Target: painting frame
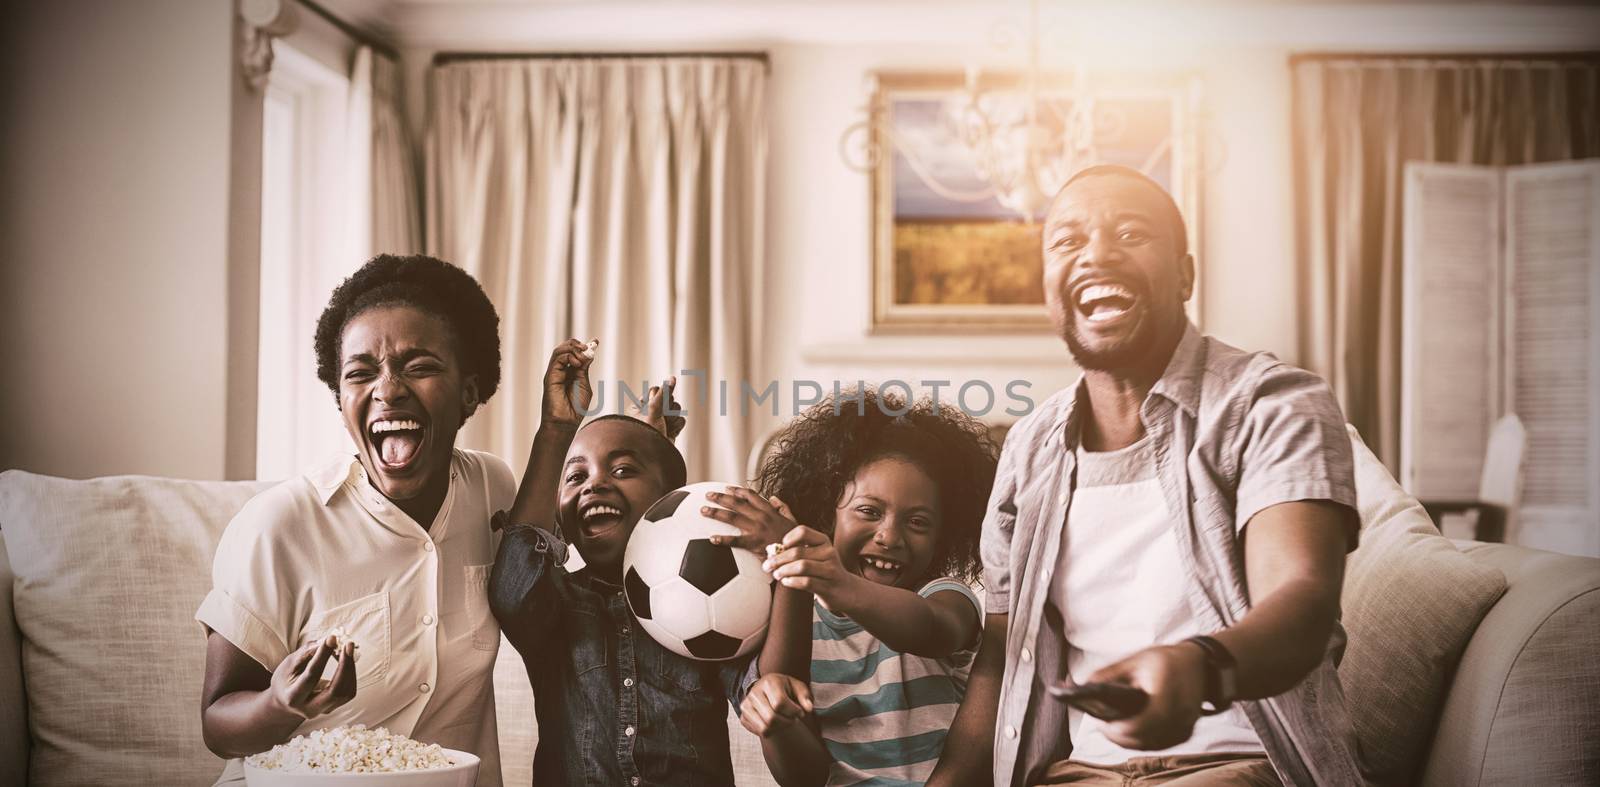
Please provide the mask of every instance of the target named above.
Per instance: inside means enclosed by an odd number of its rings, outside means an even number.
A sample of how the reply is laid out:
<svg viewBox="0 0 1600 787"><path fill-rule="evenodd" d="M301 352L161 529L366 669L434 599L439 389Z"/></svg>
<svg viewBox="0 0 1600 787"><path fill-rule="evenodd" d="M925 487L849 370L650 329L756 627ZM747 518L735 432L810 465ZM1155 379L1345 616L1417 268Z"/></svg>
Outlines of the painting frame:
<svg viewBox="0 0 1600 787"><path fill-rule="evenodd" d="M897 101L959 98L966 93L967 77L959 71L875 71L868 131L871 149L878 152L871 166L871 310L869 330L873 334L1048 333L1052 330L1044 303L907 303L897 298L896 211L896 156L888 127ZM1202 205L1201 201L1200 80L1191 73L1137 75L1121 79L1095 78L1096 102L1161 100L1170 106L1170 172L1163 173L1186 222L1188 246L1196 261L1196 289L1189 302L1190 318L1200 323ZM1019 89L1024 83L1021 74L1003 73L982 76L979 87L993 90ZM1072 94L1066 82L1046 80L1039 85L1042 93L1066 96Z"/></svg>

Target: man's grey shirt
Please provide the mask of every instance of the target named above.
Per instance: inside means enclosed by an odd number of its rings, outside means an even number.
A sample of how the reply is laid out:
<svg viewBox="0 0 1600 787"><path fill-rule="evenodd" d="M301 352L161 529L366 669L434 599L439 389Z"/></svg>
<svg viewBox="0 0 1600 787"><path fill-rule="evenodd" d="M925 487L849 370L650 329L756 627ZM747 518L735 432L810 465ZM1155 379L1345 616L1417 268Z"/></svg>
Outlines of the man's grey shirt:
<svg viewBox="0 0 1600 787"><path fill-rule="evenodd" d="M1189 324L1166 369L1142 405L1140 415L1150 440L1158 477L1185 567L1189 605L1207 631L1234 625L1250 608L1243 552L1243 527L1260 510L1285 502L1322 499L1356 509L1352 451L1341 410L1326 383L1316 375L1281 362L1269 354L1245 352L1201 334ZM1005 440L981 542L987 612L1010 615L994 750L994 784L1030 784L1052 763L1070 755L1065 708L1042 691L1043 681L1060 678L1065 662L1060 624L1044 618L1074 485L1082 413L1074 403L1086 394L1083 381L1054 395L1012 429ZM1272 699L1240 702L1285 784L1360 784L1354 734L1335 667L1346 641L1342 627L1336 626L1322 663L1297 687ZM1349 549L1355 549L1356 518L1349 517Z"/></svg>

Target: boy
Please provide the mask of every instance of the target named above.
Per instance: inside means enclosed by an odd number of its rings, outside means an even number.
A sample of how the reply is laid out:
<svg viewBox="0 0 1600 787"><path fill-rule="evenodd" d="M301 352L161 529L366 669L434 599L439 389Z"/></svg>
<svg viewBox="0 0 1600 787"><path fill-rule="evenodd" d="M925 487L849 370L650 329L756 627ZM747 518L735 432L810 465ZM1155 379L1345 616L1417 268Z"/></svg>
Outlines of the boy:
<svg viewBox="0 0 1600 787"><path fill-rule="evenodd" d="M637 627L622 595L621 566L626 540L640 517L661 495L686 484L685 462L667 435L675 431L660 412L671 391L652 388L646 421L622 415L603 416L579 427L591 396L587 373L594 347L571 339L556 347L547 370L541 422L512 511L495 515L504 534L490 580L490 606L508 638L523 657L535 696L539 738L532 769L535 785L733 785L726 718L747 662L698 663L668 651ZM565 565L569 543L582 557L582 567Z"/></svg>

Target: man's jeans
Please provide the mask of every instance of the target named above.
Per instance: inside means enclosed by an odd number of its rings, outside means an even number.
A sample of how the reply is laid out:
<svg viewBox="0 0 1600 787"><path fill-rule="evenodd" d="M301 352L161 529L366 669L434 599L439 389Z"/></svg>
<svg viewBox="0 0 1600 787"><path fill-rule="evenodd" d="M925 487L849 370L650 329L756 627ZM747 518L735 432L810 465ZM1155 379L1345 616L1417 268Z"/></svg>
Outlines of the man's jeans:
<svg viewBox="0 0 1600 787"><path fill-rule="evenodd" d="M1237 785L1243 787L1280 787L1280 782L1273 767L1263 754L1222 754L1137 757L1119 765L1095 765L1070 761L1057 762L1049 767L1040 785L1101 785L1105 787L1132 785L1163 785L1167 787L1200 787L1212 785Z"/></svg>

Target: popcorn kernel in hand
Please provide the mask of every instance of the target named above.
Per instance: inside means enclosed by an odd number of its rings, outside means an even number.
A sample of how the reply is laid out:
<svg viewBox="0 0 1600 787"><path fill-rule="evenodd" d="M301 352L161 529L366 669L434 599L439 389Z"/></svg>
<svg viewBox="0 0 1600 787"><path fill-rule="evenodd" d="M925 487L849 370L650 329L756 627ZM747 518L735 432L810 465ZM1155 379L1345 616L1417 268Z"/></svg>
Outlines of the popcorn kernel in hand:
<svg viewBox="0 0 1600 787"><path fill-rule="evenodd" d="M353 635L342 625L331 629L324 635L324 639L329 636L335 637L335 645L334 649L335 653L342 653L343 649L346 644L351 644L353 652L358 652L360 647L359 644L354 642Z"/></svg>

